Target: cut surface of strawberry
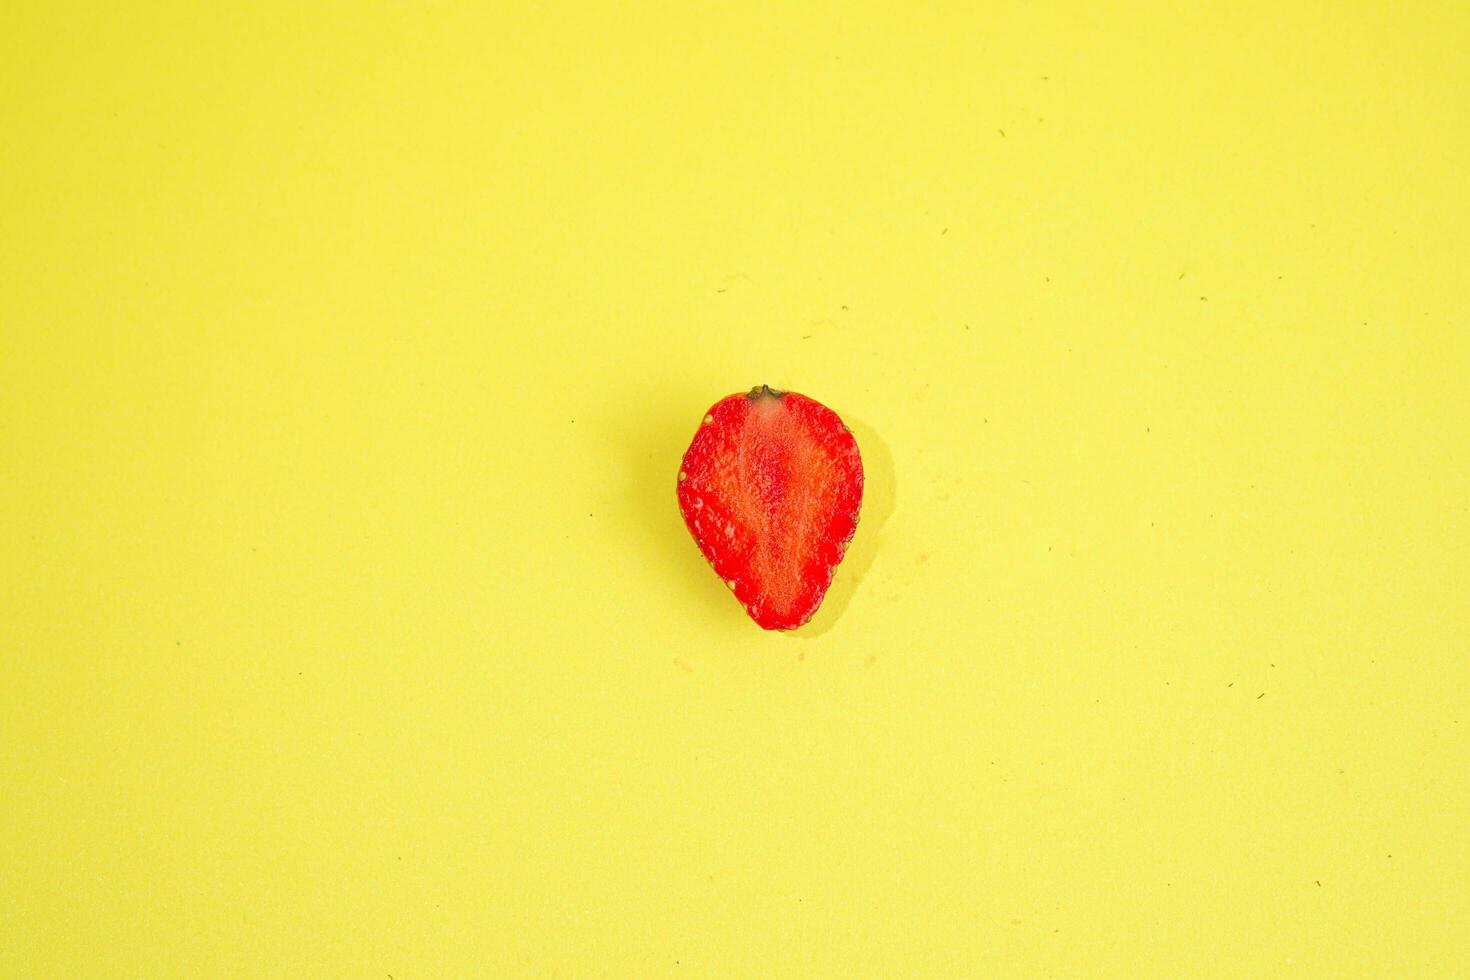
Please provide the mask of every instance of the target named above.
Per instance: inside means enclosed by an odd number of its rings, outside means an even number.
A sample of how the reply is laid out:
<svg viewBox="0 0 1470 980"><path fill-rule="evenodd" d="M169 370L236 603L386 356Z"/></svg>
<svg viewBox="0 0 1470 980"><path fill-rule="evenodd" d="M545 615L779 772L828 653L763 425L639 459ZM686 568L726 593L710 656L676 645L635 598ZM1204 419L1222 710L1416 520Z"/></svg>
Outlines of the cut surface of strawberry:
<svg viewBox="0 0 1470 980"><path fill-rule="evenodd" d="M856 440L836 413L809 397L762 386L723 399L710 408L682 461L676 492L683 517L700 550L753 620L764 629L794 629L808 622L821 603L857 526L863 488L863 469Z"/></svg>

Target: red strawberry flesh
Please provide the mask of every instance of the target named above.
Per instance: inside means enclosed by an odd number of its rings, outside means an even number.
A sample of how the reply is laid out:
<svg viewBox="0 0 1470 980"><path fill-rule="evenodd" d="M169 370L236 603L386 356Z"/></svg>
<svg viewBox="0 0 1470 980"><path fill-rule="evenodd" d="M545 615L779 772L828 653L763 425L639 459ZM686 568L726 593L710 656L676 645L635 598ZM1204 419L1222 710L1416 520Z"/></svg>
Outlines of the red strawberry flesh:
<svg viewBox="0 0 1470 980"><path fill-rule="evenodd" d="M862 495L863 471L856 440L835 413L811 398L762 386L721 400L710 409L682 462L677 493L684 518L701 551L757 624L767 629L793 629L808 622L821 603L856 528Z"/></svg>

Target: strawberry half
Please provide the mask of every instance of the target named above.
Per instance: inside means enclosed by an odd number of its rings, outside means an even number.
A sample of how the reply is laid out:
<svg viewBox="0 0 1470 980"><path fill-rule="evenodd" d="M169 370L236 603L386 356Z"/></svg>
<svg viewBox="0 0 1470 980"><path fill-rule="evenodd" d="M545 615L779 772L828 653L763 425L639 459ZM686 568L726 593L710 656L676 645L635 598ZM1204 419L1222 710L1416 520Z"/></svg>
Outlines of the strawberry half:
<svg viewBox="0 0 1470 980"><path fill-rule="evenodd" d="M685 455L678 476L678 500L685 521L704 556L756 623L766 629L794 629L808 622L818 608L857 526L863 487L863 469L856 440L837 414L809 397L764 386L720 400L709 410Z"/></svg>

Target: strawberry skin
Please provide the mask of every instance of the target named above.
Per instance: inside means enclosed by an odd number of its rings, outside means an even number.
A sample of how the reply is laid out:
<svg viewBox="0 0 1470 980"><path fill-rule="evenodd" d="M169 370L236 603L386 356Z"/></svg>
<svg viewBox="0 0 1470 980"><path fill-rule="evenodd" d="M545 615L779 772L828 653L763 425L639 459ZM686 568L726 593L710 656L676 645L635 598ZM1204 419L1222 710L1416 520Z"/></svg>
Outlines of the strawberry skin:
<svg viewBox="0 0 1470 980"><path fill-rule="evenodd" d="M682 461L676 490L684 520L704 556L756 623L767 630L790 630L806 624L818 609L857 526L863 487L863 468L855 439L836 413L809 397L764 386L730 396L711 406Z"/></svg>

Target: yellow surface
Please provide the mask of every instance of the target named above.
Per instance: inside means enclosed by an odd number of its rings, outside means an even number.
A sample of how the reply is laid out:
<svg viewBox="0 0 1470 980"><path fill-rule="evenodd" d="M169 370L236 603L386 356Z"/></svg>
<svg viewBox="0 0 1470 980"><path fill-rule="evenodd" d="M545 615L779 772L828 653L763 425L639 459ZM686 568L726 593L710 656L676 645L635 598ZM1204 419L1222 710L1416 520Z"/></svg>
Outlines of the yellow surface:
<svg viewBox="0 0 1470 980"><path fill-rule="evenodd" d="M571 5L5 5L0 29L0 973L7 977L1463 976L1470 965L1470 377L1469 6L1427 3L1100 6L767 4ZM852 420L870 469L864 522L827 605L805 633L767 636L746 620L689 541L673 502L678 459L709 403L762 381L812 394Z"/></svg>

